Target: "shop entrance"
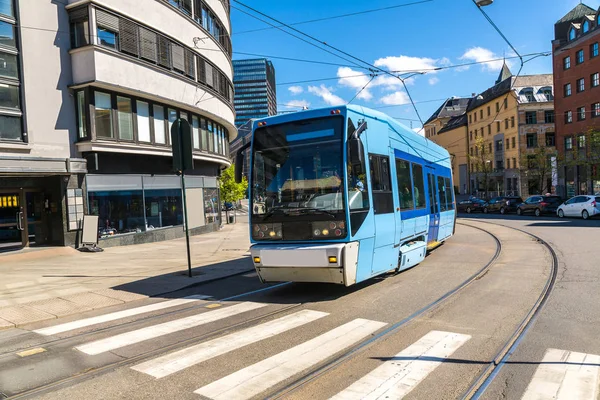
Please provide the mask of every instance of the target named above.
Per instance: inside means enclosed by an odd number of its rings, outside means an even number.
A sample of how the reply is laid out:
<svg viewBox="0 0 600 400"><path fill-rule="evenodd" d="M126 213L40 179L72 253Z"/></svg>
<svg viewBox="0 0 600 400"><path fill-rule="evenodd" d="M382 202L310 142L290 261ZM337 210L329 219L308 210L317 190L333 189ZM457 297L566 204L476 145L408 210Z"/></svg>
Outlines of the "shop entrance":
<svg viewBox="0 0 600 400"><path fill-rule="evenodd" d="M43 192L39 191L24 189L2 189L0 192L0 251L12 250L35 245L43 244L45 240L44 207L44 197Z"/></svg>

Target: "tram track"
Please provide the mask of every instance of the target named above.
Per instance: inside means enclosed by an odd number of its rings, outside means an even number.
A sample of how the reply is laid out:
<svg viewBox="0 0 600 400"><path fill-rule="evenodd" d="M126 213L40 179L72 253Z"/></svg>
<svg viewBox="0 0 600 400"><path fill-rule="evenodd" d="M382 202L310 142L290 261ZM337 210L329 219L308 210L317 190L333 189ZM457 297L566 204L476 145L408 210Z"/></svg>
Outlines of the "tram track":
<svg viewBox="0 0 600 400"><path fill-rule="evenodd" d="M492 257L483 267L457 286L432 302L421 308L417 311L397 322L371 338L364 341L356 345L317 368L305 374L266 398L270 400L281 399L299 390L325 374L339 367L360 354L372 346L395 334L410 323L428 312L432 311L446 302L455 295L460 292L474 282L479 280L485 276L494 265L500 256L502 249L502 244L499 238L492 233L482 228L465 224L460 224L484 232L493 238L496 244L496 251Z"/></svg>

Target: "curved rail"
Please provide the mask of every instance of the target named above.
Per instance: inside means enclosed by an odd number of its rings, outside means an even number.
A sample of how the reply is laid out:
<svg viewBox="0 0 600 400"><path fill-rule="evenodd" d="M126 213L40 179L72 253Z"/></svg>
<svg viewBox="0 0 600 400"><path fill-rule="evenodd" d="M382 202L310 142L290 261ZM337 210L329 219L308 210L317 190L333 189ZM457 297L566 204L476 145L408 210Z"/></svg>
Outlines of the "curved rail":
<svg viewBox="0 0 600 400"><path fill-rule="evenodd" d="M429 311L437 307L468 286L485 275L494 264L500 255L502 248L502 243L495 235L485 229L465 224L460 224L468 227L479 230L491 236L496 241L496 251L494 255L485 266L456 287L422 308L405 318L397 322L388 328L371 338L358 344L339 355L325 364L297 379L282 389L268 397L268 399L279 399L299 389L327 372L336 368L345 362L354 357L375 343L380 341L394 334L409 323Z"/></svg>
<svg viewBox="0 0 600 400"><path fill-rule="evenodd" d="M499 373L504 365L515 351L535 321L550 296L555 284L558 272L559 262L557 254L549 244L538 236L524 230L512 227L508 227L526 234L533 238L547 248L552 258L552 270L541 294L536 302L527 315L498 353L486 368L479 376L465 394L462 399L472 399L476 400L480 398ZM505 225L484 221L476 220L479 222L506 227ZM471 226L466 224L462 225Z"/></svg>

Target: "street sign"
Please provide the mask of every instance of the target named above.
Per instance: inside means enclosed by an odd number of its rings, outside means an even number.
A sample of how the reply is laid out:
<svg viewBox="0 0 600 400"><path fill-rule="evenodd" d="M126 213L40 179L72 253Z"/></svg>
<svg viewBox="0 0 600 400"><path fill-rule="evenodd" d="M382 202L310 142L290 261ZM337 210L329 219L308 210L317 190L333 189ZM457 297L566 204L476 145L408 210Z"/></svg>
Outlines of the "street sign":
<svg viewBox="0 0 600 400"><path fill-rule="evenodd" d="M194 169L192 151L193 147L191 129L189 122L187 120L179 118L180 119L175 120L171 128L171 139L173 158L173 170L179 172Z"/></svg>

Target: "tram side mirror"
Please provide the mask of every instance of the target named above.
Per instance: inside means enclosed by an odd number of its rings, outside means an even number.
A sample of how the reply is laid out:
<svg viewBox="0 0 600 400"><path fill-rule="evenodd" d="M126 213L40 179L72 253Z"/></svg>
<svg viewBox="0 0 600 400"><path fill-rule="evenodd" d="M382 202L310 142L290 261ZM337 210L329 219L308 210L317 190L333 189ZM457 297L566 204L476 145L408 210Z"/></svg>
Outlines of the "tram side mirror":
<svg viewBox="0 0 600 400"><path fill-rule="evenodd" d="M244 154L241 150L236 154L235 161L235 168L234 172L235 178L236 183L241 183L242 181L242 169L244 161Z"/></svg>
<svg viewBox="0 0 600 400"><path fill-rule="evenodd" d="M350 139L348 148L349 150L349 159L351 165L364 165L364 148L360 139L360 138L355 136Z"/></svg>

